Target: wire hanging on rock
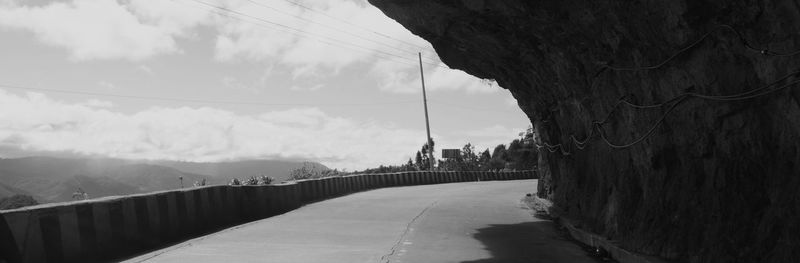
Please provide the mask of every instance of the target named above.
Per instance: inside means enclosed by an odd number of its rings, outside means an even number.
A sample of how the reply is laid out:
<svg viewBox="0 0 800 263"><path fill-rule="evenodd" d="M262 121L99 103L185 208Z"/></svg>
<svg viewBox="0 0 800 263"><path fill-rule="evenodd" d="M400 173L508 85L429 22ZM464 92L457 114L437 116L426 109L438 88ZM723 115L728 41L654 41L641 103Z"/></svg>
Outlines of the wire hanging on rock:
<svg viewBox="0 0 800 263"><path fill-rule="evenodd" d="M662 67L680 55L690 50L700 44L715 32L726 29L734 33L743 46L750 50L766 56L779 57L787 57L800 54L800 50L787 53L781 53L755 47L744 37L742 33L731 26L723 24L724 25L719 25L689 45L681 49L663 61L654 65L648 66L624 67L617 67L605 64L601 66L603 69L607 68L616 71L636 71L657 69ZM601 72L596 73L600 74Z"/></svg>
<svg viewBox="0 0 800 263"><path fill-rule="evenodd" d="M793 76L800 74L800 70L788 74L765 86L738 94L724 95L707 95L691 92L683 93L664 102L648 105L640 105L621 98L617 102L602 121L593 121L585 139L581 140L577 139L574 134L570 134L570 140L579 150L583 150L597 131L603 141L610 147L617 149L627 148L637 144L652 136L657 128L676 107L687 99L693 97L716 101L735 101L751 99L766 95L791 87L796 84L800 83L800 80L791 82L778 88L759 93ZM622 144L612 143L606 136L603 126L618 109L623 105L637 109L647 109L660 108L672 104L655 124L651 126L644 135L628 143ZM777 57L787 57L800 54L800 50L786 53L781 53L755 47L748 41L740 31L729 25L722 24L716 27L687 46L679 50L661 62L650 66L617 67L606 64L594 75L591 86L594 86L594 80L608 69L615 71L637 71L659 69L677 57L700 44L712 34L721 30L728 30L735 33L740 43L748 49L766 56ZM536 143L537 148L546 148L550 153L560 149L562 155L570 155L571 151L566 150L563 143L552 145L544 141L542 144Z"/></svg>
<svg viewBox="0 0 800 263"><path fill-rule="evenodd" d="M697 98L715 101L739 101L752 99L771 94L794 86L800 82L800 79L791 81L786 84L772 89L768 89L794 76L800 76L800 70L796 70L762 87L748 91L735 94L725 95L708 95L691 92L681 94L661 103L646 105L636 104L622 98L618 100L602 121L592 121L589 132L585 139L581 140L577 139L574 135L570 135L570 139L575 145L580 150L584 149L595 133L596 130L601 139L610 147L617 149L624 149L635 145L643 141L653 135L655 131L665 120L668 115L681 103L690 98ZM643 109L658 108L670 105L668 109L662 115L648 130L644 135L628 143L622 144L615 144L608 139L602 126L607 123L612 115L619 109L622 104L637 109ZM545 143L535 145L540 148L547 148L550 153L560 149L563 155L570 155L571 151L565 150L564 145L560 143L554 145L544 142Z"/></svg>

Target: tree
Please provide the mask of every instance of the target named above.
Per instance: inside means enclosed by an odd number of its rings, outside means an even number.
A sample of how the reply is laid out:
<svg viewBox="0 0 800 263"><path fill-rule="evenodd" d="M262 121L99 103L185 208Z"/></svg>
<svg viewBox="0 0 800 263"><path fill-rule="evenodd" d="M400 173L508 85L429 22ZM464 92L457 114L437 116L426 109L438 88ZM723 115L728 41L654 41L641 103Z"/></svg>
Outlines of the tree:
<svg viewBox="0 0 800 263"><path fill-rule="evenodd" d="M461 171L477 171L479 167L478 157L474 151L474 146L471 145L471 143L467 143L461 150L461 161L459 169Z"/></svg>
<svg viewBox="0 0 800 263"><path fill-rule="evenodd" d="M435 164L434 146L434 142L431 138L427 143L422 146L420 151L421 159L421 163L420 170L430 170L433 164L434 166Z"/></svg>
<svg viewBox="0 0 800 263"><path fill-rule="evenodd" d="M517 134L521 137L510 142L507 147L503 144L499 144L491 151L487 149L480 153L476 153L474 147L469 142L460 150L460 156L443 160L438 160L438 166L435 157L430 157L434 152L434 141L431 139L420 148L415 154L413 159L409 159L406 164L397 166L391 165L387 166L383 165L377 168L366 169L363 173L379 173L405 171L424 170L429 170L433 165L437 166L439 170L454 171L471 171L486 170L493 171L505 169L526 170L534 169L537 164L538 152L535 146L535 129L530 125L526 130Z"/></svg>
<svg viewBox="0 0 800 263"><path fill-rule="evenodd" d="M509 159L508 152L504 144L500 144L495 147L488 165L488 170L496 171L504 169Z"/></svg>
<svg viewBox="0 0 800 263"><path fill-rule="evenodd" d="M506 148L507 147L503 144L498 144L494 149L491 156L494 158L499 159L504 161L504 162L508 160L508 154Z"/></svg>
<svg viewBox="0 0 800 263"><path fill-rule="evenodd" d="M340 171L337 169L330 170L329 168L329 170L325 170L318 173L314 178L318 178L335 177L339 177L343 176L347 174L348 173L343 170L344 171Z"/></svg>
<svg viewBox="0 0 800 263"><path fill-rule="evenodd" d="M241 185L241 181L239 179L235 178L233 178L229 183L229 185L234 186L236 186Z"/></svg>
<svg viewBox="0 0 800 263"><path fill-rule="evenodd" d="M72 198L78 200L85 200L89 199L89 195L83 189L79 187L76 192L75 191L72 195Z"/></svg>
<svg viewBox="0 0 800 263"><path fill-rule="evenodd" d="M259 183L259 179L254 176L252 176L248 178L247 179L242 181L242 185L258 185Z"/></svg>
<svg viewBox="0 0 800 263"><path fill-rule="evenodd" d="M409 158L407 163L403 166L403 170L406 171L416 171L417 169L415 167L414 163L411 158Z"/></svg>
<svg viewBox="0 0 800 263"><path fill-rule="evenodd" d="M431 151L431 157L435 159L435 151L434 149L435 143L432 138L429 138L427 145L426 143L427 148Z"/></svg>
<svg viewBox="0 0 800 263"><path fill-rule="evenodd" d="M195 187L206 186L207 184L207 182L205 178L204 178L200 181L195 181L194 186Z"/></svg>
<svg viewBox="0 0 800 263"><path fill-rule="evenodd" d="M418 171L419 170L423 170L424 166L423 159L420 151L417 151L415 159L415 165Z"/></svg>
<svg viewBox="0 0 800 263"><path fill-rule="evenodd" d="M261 175L258 179L258 184L261 185L269 185L271 184L276 180L272 177L270 177L265 175Z"/></svg>
<svg viewBox="0 0 800 263"><path fill-rule="evenodd" d="M521 133L522 139L514 139L509 145L507 151L509 167L516 170L527 170L534 169L537 163L538 153L533 142L533 129L529 128L527 132Z"/></svg>
<svg viewBox="0 0 800 263"><path fill-rule="evenodd" d="M439 168L444 170L451 171L476 171L480 170L481 165L479 160L479 156L475 153L474 146L468 143L462 147L460 153L457 157L439 161Z"/></svg>
<svg viewBox="0 0 800 263"><path fill-rule="evenodd" d="M304 162L303 166L298 168L292 169L290 172L290 178L294 180L299 180L315 178L320 177L319 174L317 167L310 163L306 162Z"/></svg>
<svg viewBox="0 0 800 263"><path fill-rule="evenodd" d="M501 159L497 158L493 158L489 161L488 170L493 171L498 171L504 169L506 162Z"/></svg>
<svg viewBox="0 0 800 263"><path fill-rule="evenodd" d="M292 180L299 180L321 178L329 177L342 176L350 173L345 171L341 171L337 169L326 169L324 170L313 164L314 163L305 162L302 167L292 169L288 172L290 173L289 178Z"/></svg>
<svg viewBox="0 0 800 263"><path fill-rule="evenodd" d="M489 164L490 164L491 159L491 155L488 148L486 150L482 152L478 160L479 166L481 170L489 170L490 168Z"/></svg>
<svg viewBox="0 0 800 263"><path fill-rule="evenodd" d="M522 143L519 139L514 139L514 140L510 142L508 147L507 149L508 157L508 161L510 162L514 162L518 160L519 159L520 151L523 148Z"/></svg>
<svg viewBox="0 0 800 263"><path fill-rule="evenodd" d="M37 205L39 204L33 197L28 195L17 194L12 196L0 199L0 210L4 210L15 209L23 207Z"/></svg>

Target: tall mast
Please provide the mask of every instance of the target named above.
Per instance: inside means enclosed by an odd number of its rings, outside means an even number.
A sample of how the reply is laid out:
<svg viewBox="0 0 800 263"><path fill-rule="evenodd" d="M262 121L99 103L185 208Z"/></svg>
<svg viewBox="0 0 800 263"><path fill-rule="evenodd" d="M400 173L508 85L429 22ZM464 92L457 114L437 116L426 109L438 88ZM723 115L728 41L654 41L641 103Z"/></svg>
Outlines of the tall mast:
<svg viewBox="0 0 800 263"><path fill-rule="evenodd" d="M426 123L427 139L426 145L428 145L428 151L430 167L430 170L433 170L435 161L433 158L433 152L434 150L431 144L432 141L430 133L430 129L428 111L424 77L422 62L421 57L421 52L419 52L419 62L421 78L422 89L425 118Z"/></svg>

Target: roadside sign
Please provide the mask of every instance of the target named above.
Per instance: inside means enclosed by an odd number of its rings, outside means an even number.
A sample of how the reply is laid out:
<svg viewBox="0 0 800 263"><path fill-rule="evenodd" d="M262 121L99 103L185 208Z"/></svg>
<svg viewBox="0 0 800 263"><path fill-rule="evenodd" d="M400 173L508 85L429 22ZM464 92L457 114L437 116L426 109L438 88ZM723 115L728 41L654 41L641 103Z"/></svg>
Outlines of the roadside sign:
<svg viewBox="0 0 800 263"><path fill-rule="evenodd" d="M442 157L446 159L452 159L457 158L460 156L461 150L459 149L442 149Z"/></svg>

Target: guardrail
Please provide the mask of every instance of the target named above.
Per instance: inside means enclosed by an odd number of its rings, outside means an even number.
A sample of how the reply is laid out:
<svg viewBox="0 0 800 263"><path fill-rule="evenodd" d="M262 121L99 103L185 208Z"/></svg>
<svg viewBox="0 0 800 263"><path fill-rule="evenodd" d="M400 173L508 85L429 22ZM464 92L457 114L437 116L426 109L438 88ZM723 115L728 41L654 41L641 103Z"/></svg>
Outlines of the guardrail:
<svg viewBox="0 0 800 263"><path fill-rule="evenodd" d="M298 181L275 185L245 186L212 186L125 196L108 197L82 201L41 205L13 210L0 211L0 262L86 262L107 261L124 258L235 225L265 218L292 210L308 203L356 192L378 188L473 181L535 179L535 171L499 172L463 172L419 171L413 172L357 175Z"/></svg>

